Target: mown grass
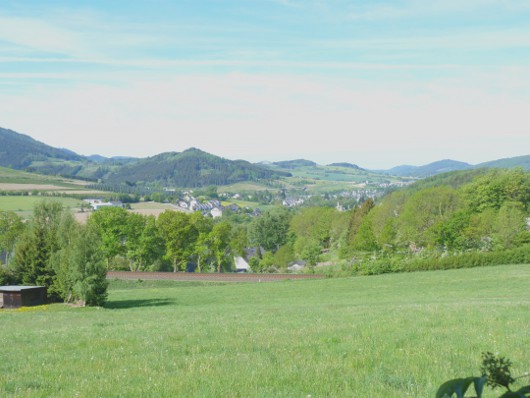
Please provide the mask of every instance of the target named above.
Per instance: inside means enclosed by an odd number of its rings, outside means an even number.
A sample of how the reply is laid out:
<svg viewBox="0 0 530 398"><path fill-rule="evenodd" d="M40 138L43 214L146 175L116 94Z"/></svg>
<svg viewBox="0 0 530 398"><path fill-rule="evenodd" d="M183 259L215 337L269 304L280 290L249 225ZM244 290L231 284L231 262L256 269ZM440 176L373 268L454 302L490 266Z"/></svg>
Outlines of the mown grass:
<svg viewBox="0 0 530 398"><path fill-rule="evenodd" d="M64 207L73 209L78 208L81 204L80 200L71 198L59 197L46 198L41 196L0 196L0 210L5 211L13 211L23 216L27 216L31 214L36 204L45 200L47 200L61 203Z"/></svg>
<svg viewBox="0 0 530 398"><path fill-rule="evenodd" d="M186 397L433 397L438 385L450 378L478 374L481 351L500 352L513 360L515 374L529 371L530 265L517 265L353 278L228 285L144 282L137 281L113 283L106 308L73 308L58 304L24 311L0 311L0 396L41 397L57 396L62 397Z"/></svg>

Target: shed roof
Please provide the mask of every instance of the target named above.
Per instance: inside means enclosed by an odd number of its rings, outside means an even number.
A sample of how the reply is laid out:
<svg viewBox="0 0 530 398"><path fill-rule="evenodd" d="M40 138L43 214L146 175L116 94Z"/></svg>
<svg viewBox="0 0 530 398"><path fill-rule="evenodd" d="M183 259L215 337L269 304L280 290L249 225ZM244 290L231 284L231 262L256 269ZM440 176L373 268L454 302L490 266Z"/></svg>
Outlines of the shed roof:
<svg viewBox="0 0 530 398"><path fill-rule="evenodd" d="M0 286L0 292L18 292L24 290L36 289L36 288L40 289L44 287L42 286Z"/></svg>

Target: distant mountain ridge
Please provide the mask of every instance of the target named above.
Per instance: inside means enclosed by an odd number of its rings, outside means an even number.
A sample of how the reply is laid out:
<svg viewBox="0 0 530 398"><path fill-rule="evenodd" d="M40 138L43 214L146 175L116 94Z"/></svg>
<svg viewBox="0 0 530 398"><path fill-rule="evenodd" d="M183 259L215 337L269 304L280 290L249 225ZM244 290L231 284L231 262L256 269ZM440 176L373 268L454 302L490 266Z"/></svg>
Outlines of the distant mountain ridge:
<svg viewBox="0 0 530 398"><path fill-rule="evenodd" d="M300 167L313 167L318 165L314 162L309 160L303 159L294 159L296 160L281 161L275 162L272 164L282 168L289 169Z"/></svg>
<svg viewBox="0 0 530 398"><path fill-rule="evenodd" d="M168 152L145 158L136 158L123 156L108 158L100 155L82 156L67 149L55 148L27 136L5 128L0 128L0 166L52 175L79 178L106 183L119 184L156 183L186 188L199 187L207 185L223 185L247 181L263 181L291 176L291 171L300 170L307 167L314 174L315 170L323 170L327 167L342 167L369 172L355 164L346 162L332 163L327 166L320 166L311 160L301 159L254 164L244 160L230 160L193 148L180 152ZM496 160L475 165L448 159L438 161L422 166L401 165L387 170L376 170L371 172L396 176L423 178L447 172L480 168L503 168L522 167L526 170L530 170L530 155Z"/></svg>
<svg viewBox="0 0 530 398"><path fill-rule="evenodd" d="M476 165L476 167L497 168L503 168L522 167L526 170L530 170L530 155L523 156L519 156L510 158L505 158L492 161L486 162Z"/></svg>
<svg viewBox="0 0 530 398"><path fill-rule="evenodd" d="M465 170L473 168L474 166L468 163L447 159L446 159L420 166L402 165L386 170L379 171L390 175L401 176L418 177L422 178L438 174L454 171Z"/></svg>
<svg viewBox="0 0 530 398"><path fill-rule="evenodd" d="M340 162L338 163L334 163L328 164L328 166L333 167L343 167L358 170L365 170L355 164L344 162Z"/></svg>
<svg viewBox="0 0 530 398"><path fill-rule="evenodd" d="M51 160L49 159L69 161L80 161L84 158L71 151L64 149L55 148L34 139L27 135L21 134L11 130L0 127L0 166L16 169L23 169L29 167L33 162Z"/></svg>
<svg viewBox="0 0 530 398"><path fill-rule="evenodd" d="M216 156L195 148L191 148L182 152L167 152L126 165L108 175L107 180L112 183L119 183L125 181L133 183L144 182L158 182L162 184L193 188L211 185L226 185L246 181L256 181L291 176L287 173L268 169L243 160L237 160L233 161Z"/></svg>

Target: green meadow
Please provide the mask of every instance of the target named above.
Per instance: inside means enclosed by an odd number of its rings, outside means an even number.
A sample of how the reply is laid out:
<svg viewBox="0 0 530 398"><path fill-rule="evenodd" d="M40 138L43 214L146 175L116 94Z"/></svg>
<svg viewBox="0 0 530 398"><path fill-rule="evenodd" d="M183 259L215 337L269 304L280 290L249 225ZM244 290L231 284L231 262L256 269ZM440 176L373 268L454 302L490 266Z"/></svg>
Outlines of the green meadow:
<svg viewBox="0 0 530 398"><path fill-rule="evenodd" d="M112 281L106 308L76 308L61 304L15 310L0 310L0 396L15 397L395 397L433 397L438 386L448 379L478 374L482 351L492 351L512 359L514 375L530 371L530 265L517 265L349 278L250 284L213 284L172 282Z"/></svg>
<svg viewBox="0 0 530 398"><path fill-rule="evenodd" d="M46 198L41 196L0 196L0 211L13 211L22 216L29 216L31 215L36 204L46 199L52 201L61 203L66 208L79 208L81 205L81 201L77 199L61 197Z"/></svg>

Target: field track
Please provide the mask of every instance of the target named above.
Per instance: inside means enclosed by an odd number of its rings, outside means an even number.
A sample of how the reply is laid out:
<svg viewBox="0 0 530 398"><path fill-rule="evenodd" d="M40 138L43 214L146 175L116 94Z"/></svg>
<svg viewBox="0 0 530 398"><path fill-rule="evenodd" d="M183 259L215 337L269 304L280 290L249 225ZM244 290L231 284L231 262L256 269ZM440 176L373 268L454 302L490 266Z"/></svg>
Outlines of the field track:
<svg viewBox="0 0 530 398"><path fill-rule="evenodd" d="M255 274L233 273L193 273L179 272L175 273L171 272L140 272L118 271L109 271L107 274L107 279L140 280L164 280L187 281L202 281L225 282L271 282L292 279L316 279L323 278L323 275L290 274Z"/></svg>

